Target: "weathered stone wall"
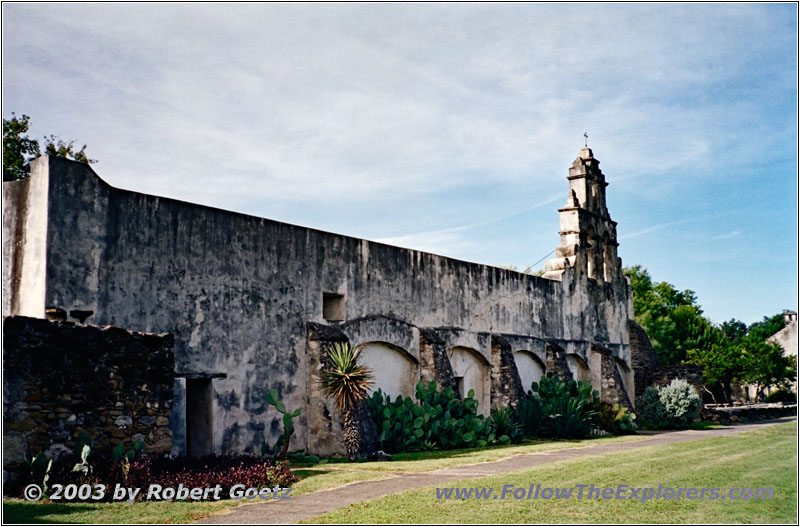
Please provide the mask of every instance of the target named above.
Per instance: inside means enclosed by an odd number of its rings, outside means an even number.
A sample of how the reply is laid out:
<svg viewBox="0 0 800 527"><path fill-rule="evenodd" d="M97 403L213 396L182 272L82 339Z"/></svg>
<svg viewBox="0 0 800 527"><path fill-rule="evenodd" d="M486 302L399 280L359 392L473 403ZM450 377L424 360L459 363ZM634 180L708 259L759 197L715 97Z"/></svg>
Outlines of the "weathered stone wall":
<svg viewBox="0 0 800 527"><path fill-rule="evenodd" d="M674 379L684 379L693 387L702 400L705 396L705 391L703 386L702 367L690 364L672 365L665 365L661 364L644 329L631 319L628 323L630 335L631 363L633 367L636 398L641 397L648 386L653 385L662 386L667 385Z"/></svg>
<svg viewBox="0 0 800 527"><path fill-rule="evenodd" d="M634 371L635 397L637 398L642 396L648 386L652 384L652 375L657 370L660 365L659 361L648 337L644 329L633 320L629 320L628 325L631 354L631 364Z"/></svg>
<svg viewBox="0 0 800 527"><path fill-rule="evenodd" d="M626 407L632 411L634 407L624 387L624 382L621 374L614 361L611 351L593 344L592 349L600 358L600 370L601 380L600 384L601 388L600 392L604 401L612 403L618 403Z"/></svg>
<svg viewBox="0 0 800 527"><path fill-rule="evenodd" d="M554 342L546 342L546 377L558 376L562 380L571 378L571 372L567 363L566 354L563 348Z"/></svg>
<svg viewBox="0 0 800 527"><path fill-rule="evenodd" d="M742 423L781 418L782 417L797 417L798 413L798 404L771 403L728 407L722 406L718 407L708 406L701 408L700 417L701 421L708 421L723 424Z"/></svg>
<svg viewBox="0 0 800 527"><path fill-rule="evenodd" d="M100 447L111 446L141 438L148 453L170 453L171 435L168 419L173 400L173 336L168 334L156 335L130 332L116 327L85 326L25 317L7 317L3 324L3 470L15 470L24 465L23 453L33 454L62 446L74 449L77 433L83 429Z"/></svg>
<svg viewBox="0 0 800 527"><path fill-rule="evenodd" d="M447 350L465 345L491 362L490 335L553 342L587 362L591 343L602 344L624 363L630 361L626 321L632 317L630 291L624 280L590 280L584 267L569 268L553 280L216 209L112 188L100 179L87 165L45 156L33 162L31 185L36 187L37 218L44 218L46 242L29 251L10 221L3 236L14 241L3 248L4 262L30 262L30 281L43 284L41 296L28 297L26 290L9 282L11 294L24 299L28 314L42 317L45 307L94 310L92 323L125 327L139 331L175 334L175 371L214 376L213 444L216 451L258 451L264 438L273 443L279 433L264 397L266 389L275 388L289 408L305 408L318 403L309 397L310 370L306 322L327 323L322 313L325 295L341 295L345 319L341 329L355 345L369 338L370 325L348 326L349 320L385 318L403 322L411 328L436 328ZM379 339L420 360L419 338L400 330ZM292 448L313 448L306 411L296 421L296 435ZM173 439L179 451L185 442L183 427L176 423ZM180 383L176 383L176 399L184 396ZM3 189L14 191L17 182L8 182ZM34 212L20 212L28 219Z"/></svg>
<svg viewBox="0 0 800 527"><path fill-rule="evenodd" d="M436 382L437 386L444 390L451 387L458 396L458 388L455 382L452 367L446 353L445 344L444 340L437 335L436 332L430 329L420 329L420 380L424 382Z"/></svg>
<svg viewBox="0 0 800 527"><path fill-rule="evenodd" d="M493 335L491 342L492 359L491 364L491 398L492 406L506 406L516 402L525 394L517 369L510 343L501 336Z"/></svg>

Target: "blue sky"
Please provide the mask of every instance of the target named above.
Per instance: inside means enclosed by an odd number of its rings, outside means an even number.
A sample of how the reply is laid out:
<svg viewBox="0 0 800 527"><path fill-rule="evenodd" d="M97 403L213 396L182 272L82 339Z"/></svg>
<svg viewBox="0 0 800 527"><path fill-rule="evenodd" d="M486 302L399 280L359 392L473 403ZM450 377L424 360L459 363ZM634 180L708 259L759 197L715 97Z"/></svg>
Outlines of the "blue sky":
<svg viewBox="0 0 800 527"><path fill-rule="evenodd" d="M113 186L205 204L488 264L527 267L558 245L558 207L565 201L567 169L583 145L584 130L609 182L608 207L617 227L623 264L645 266L653 277L696 292L707 315L717 323L734 317L750 323L786 308L797 310L797 6L790 4L296 4L23 4L2 5L2 115L30 114L33 136L53 134L87 144L96 172Z"/></svg>

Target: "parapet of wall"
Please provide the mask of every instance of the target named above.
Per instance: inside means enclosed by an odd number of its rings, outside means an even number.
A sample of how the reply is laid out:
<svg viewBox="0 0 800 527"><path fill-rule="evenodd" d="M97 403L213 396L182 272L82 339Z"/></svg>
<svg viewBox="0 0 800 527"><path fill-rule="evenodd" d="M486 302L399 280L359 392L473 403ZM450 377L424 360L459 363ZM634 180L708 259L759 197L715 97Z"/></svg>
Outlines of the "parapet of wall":
<svg viewBox="0 0 800 527"><path fill-rule="evenodd" d="M168 417L172 403L174 378L173 337L168 334L155 335L131 332L117 327L86 326L18 316L4 318L3 327L3 471L15 471L24 465L23 455L63 448L74 448L78 432L84 430L101 448L142 438L147 453L170 453L171 441Z"/></svg>

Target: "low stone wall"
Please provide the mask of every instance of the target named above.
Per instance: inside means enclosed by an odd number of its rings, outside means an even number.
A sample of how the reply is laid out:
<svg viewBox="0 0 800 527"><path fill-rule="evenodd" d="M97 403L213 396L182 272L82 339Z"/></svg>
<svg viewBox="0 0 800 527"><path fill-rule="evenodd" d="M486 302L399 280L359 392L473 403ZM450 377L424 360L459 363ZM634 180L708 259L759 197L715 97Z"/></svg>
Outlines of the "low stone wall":
<svg viewBox="0 0 800 527"><path fill-rule="evenodd" d="M631 362L634 372L635 397L639 398L643 395L647 387L653 385L661 386L668 385L673 379L685 379L694 389L703 400L705 392L703 385L702 370L700 366L688 364L674 365L665 365L661 364L644 329L634 321L628 320L628 327L631 350Z"/></svg>
<svg viewBox="0 0 800 527"><path fill-rule="evenodd" d="M701 409L700 417L702 421L708 421L723 424L741 423L786 417L797 416L797 404L769 403L767 404L759 404L740 406L706 406Z"/></svg>
<svg viewBox="0 0 800 527"><path fill-rule="evenodd" d="M24 317L6 317L3 324L3 447L4 474L10 474L24 467L24 454L34 455L44 450L49 456L74 447L77 435L82 430L95 441L97 447L111 446L141 438L145 444L145 452L170 453L171 439L168 418L173 397L174 376L173 337L169 334L156 335L131 332L120 328L89 326Z"/></svg>

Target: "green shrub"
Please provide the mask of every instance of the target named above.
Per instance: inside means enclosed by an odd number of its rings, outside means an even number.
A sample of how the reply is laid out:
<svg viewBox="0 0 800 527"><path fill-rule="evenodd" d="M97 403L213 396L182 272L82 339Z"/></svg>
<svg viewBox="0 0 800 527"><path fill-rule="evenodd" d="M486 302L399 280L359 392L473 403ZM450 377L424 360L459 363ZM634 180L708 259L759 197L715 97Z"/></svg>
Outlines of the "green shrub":
<svg viewBox="0 0 800 527"><path fill-rule="evenodd" d="M642 418L642 427L656 429L669 427L669 417L664 406L661 401L659 388L655 386L649 386L637 403L637 410Z"/></svg>
<svg viewBox="0 0 800 527"><path fill-rule="evenodd" d="M518 443L522 441L524 437L522 431L522 427L517 420L516 413L512 407L505 406L493 408L490 413L490 418L497 438L500 443Z"/></svg>
<svg viewBox="0 0 800 527"><path fill-rule="evenodd" d="M283 402L278 399L279 395L277 389L270 389L266 395L266 400L268 404L276 408L282 415L282 420L284 428L283 432L274 445L271 450L272 456L274 460L287 458L287 456L290 440L294 433L294 428L293 419L301 414L301 409L298 409L293 412L288 411ZM265 440L262 440L261 452L262 456L267 456L268 446Z"/></svg>
<svg viewBox="0 0 800 527"><path fill-rule="evenodd" d="M368 398L368 404L374 421L379 432L382 450L388 453L411 451L428 450L433 448L448 449L484 446L495 441L494 427L492 421L477 413L478 403L471 389L463 400L457 397L451 387L443 391L438 390L435 382L427 383L419 382L416 388L416 403L409 397L398 396L393 400L379 389Z"/></svg>
<svg viewBox="0 0 800 527"><path fill-rule="evenodd" d="M585 437L589 434L595 413L592 402L600 397L598 392L592 390L590 383L586 381L578 382L571 380L564 382L556 376L542 378L539 383L532 383L531 389L517 405L517 413L526 435L532 436L567 438Z"/></svg>
<svg viewBox="0 0 800 527"><path fill-rule="evenodd" d="M672 424L681 427L687 426L693 422L697 416L701 403L699 396L691 385L685 379L673 379L669 385L661 388L659 393L661 401L667 413L670 417Z"/></svg>
<svg viewBox="0 0 800 527"><path fill-rule="evenodd" d="M632 434L636 432L636 415L629 412L627 408L618 404L613 404L606 402L601 402L595 407L596 413L594 420L594 424L603 430L618 435Z"/></svg>
<svg viewBox="0 0 800 527"><path fill-rule="evenodd" d="M28 466L32 483L40 485L44 494L46 494L48 489L48 483L53 462L47 458L44 452L40 452L33 457L29 457L27 453L23 454L25 462Z"/></svg>
<svg viewBox="0 0 800 527"><path fill-rule="evenodd" d="M649 386L637 406L641 414L644 428L682 428L688 426L696 419L701 403L700 398L688 382L682 379L674 379L669 385L662 387Z"/></svg>
<svg viewBox="0 0 800 527"><path fill-rule="evenodd" d="M766 402L771 403L785 402L788 403L797 403L797 394L785 388L782 388L770 394L766 398Z"/></svg>
<svg viewBox="0 0 800 527"><path fill-rule="evenodd" d="M530 438L537 437L542 424L546 416L543 410L540 398L534 396L531 390L516 403L517 419L521 426L523 435Z"/></svg>

